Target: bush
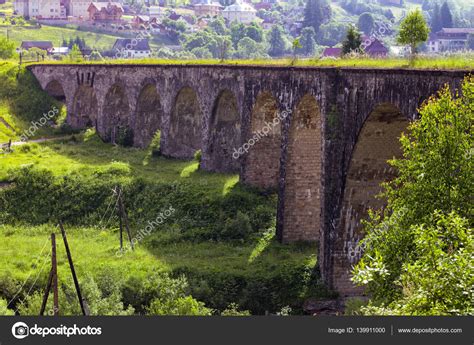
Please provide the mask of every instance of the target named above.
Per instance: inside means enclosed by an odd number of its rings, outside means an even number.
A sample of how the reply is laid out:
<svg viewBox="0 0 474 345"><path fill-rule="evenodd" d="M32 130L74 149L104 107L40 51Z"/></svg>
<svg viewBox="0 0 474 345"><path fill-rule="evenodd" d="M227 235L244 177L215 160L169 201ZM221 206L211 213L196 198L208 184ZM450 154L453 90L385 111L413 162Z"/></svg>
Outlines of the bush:
<svg viewBox="0 0 474 345"><path fill-rule="evenodd" d="M180 297L174 300L165 300L157 299L153 300L148 310L148 315L172 315L203 316L207 316L211 315L212 311L211 309L205 307L203 303L196 300L190 296Z"/></svg>
<svg viewBox="0 0 474 345"><path fill-rule="evenodd" d="M11 310L7 308L7 301L3 299L0 298L0 316L9 316L14 315L14 312Z"/></svg>
<svg viewBox="0 0 474 345"><path fill-rule="evenodd" d="M248 216L242 212L238 211L235 219L228 219L225 224L220 234L222 238L227 239L246 239L252 232L252 228L250 224L250 220Z"/></svg>

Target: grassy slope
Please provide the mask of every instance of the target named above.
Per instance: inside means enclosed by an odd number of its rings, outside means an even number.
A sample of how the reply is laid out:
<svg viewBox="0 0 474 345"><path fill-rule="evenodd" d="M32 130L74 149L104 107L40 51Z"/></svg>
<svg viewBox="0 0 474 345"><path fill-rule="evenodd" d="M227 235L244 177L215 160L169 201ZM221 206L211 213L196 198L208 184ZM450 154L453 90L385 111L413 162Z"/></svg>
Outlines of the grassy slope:
<svg viewBox="0 0 474 345"><path fill-rule="evenodd" d="M210 279L208 284L217 290L211 295L220 294L226 295L228 290L238 295L242 291L258 291L260 285L276 284L282 272L276 269L284 265L292 270L301 267L313 268L316 262L316 247L312 245L298 245L284 246L277 243L272 236L265 233L250 241L242 242L191 241L180 238L173 228L166 227L154 233L141 242L138 250L117 258L115 254L119 247L117 218L92 227L68 226L68 230L75 262L80 274L96 273L104 269L121 270L126 277L147 275L153 270L167 270L176 274L183 273L199 282L191 285L198 298L208 302L210 293L201 294L199 287L202 280ZM58 176L79 172L82 176L91 175L99 168L107 168L118 162L126 163L132 170L132 176L143 178L150 183L173 183L177 181L189 181L207 196L226 195L238 182L238 175L212 174L197 170L197 162L168 159L151 156L149 151L132 148L117 147L103 143L94 136L86 136L85 142L63 142L53 142L16 147L13 153L0 157L0 181L7 181L7 169L29 164L49 170ZM29 276L35 277L39 271L37 256L54 227L48 224L39 226L6 224L0 227L0 291L5 275L18 282L23 281ZM64 253L60 253L60 276L69 278ZM237 287L229 286L229 282L239 283ZM289 277L297 277L297 273L290 273ZM41 279L47 279L44 273ZM279 293L274 291L272 296Z"/></svg>
<svg viewBox="0 0 474 345"><path fill-rule="evenodd" d="M119 36L94 33L95 32L79 31L71 28L57 27L44 25L39 29L30 29L14 26L9 27L9 37L19 46L23 40L45 40L52 41L54 46L60 46L63 40L64 39L69 40L69 38L75 38L78 36L85 39L86 43L92 48L101 49L111 49L116 40ZM0 30L0 34L5 35L7 31L3 30Z"/></svg>
<svg viewBox="0 0 474 345"><path fill-rule="evenodd" d="M22 132L31 126L31 121L39 119L52 108L53 105L61 107L61 105L42 92L39 88L36 81L32 75L21 68L19 78L16 77L19 71L18 66L15 62L0 61L0 117L10 125L8 127L0 120L0 143L6 142L10 139L18 141ZM32 138L53 134L52 129L47 127L42 127L35 132Z"/></svg>

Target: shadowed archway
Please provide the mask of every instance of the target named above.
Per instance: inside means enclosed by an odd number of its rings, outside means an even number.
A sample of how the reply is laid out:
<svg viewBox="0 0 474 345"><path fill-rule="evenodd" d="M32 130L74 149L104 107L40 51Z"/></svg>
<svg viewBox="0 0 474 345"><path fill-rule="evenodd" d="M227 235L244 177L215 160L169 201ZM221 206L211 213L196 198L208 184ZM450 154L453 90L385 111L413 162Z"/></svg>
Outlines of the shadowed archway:
<svg viewBox="0 0 474 345"><path fill-rule="evenodd" d="M51 80L46 86L44 89L49 95L57 100L65 103L66 102L66 98L63 86L62 85L59 81L55 80Z"/></svg>
<svg viewBox="0 0 474 345"><path fill-rule="evenodd" d="M382 191L380 184L395 177L395 170L386 162L395 157L400 157L402 153L399 141L401 134L407 127L409 123L406 117L401 114L397 107L389 103L382 103L375 107L366 120L358 136L356 144L353 150L349 168L347 173L341 211L341 219L336 238L333 255L334 265L334 286L342 295L358 295L363 294L363 290L352 284L350 280L350 269L360 258L362 250L358 244L364 235L361 221L368 218L368 209L382 209L387 201L376 196Z"/></svg>
<svg viewBox="0 0 474 345"><path fill-rule="evenodd" d="M229 90L225 90L220 93L215 102L211 119L211 127L209 151L210 160L212 161L214 170L220 172L235 172L239 171L240 165L239 160L233 158L233 152L239 148L241 144L240 139L240 116L236 99L233 93Z"/></svg>
<svg viewBox="0 0 474 345"><path fill-rule="evenodd" d="M174 157L181 158L192 158L197 150L202 149L202 114L196 93L191 87L184 87L179 92L175 99L174 105L172 110L169 137L168 150Z"/></svg>
<svg viewBox="0 0 474 345"><path fill-rule="evenodd" d="M94 91L92 87L85 85L79 86L74 95L71 112L68 115L67 121L70 126L77 129L80 129L93 126L96 126L98 115L98 104L96 96Z"/></svg>
<svg viewBox="0 0 474 345"><path fill-rule="evenodd" d="M144 86L140 93L138 98L137 107L134 130L134 145L142 148L148 146L153 138L157 130L161 129L161 124L163 113L160 101L160 98L155 85L149 84Z"/></svg>
<svg viewBox="0 0 474 345"><path fill-rule="evenodd" d="M103 126L101 135L104 141L126 145L131 145L133 142L133 131L130 126L130 108L128 98L123 85L117 83L109 88L104 101L102 114L103 116Z"/></svg>

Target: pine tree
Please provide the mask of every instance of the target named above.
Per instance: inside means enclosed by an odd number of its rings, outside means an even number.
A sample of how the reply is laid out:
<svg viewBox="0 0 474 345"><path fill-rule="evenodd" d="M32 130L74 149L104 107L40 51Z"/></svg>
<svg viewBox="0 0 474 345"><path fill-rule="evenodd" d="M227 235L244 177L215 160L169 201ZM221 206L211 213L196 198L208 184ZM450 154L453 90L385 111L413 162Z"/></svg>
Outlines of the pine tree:
<svg viewBox="0 0 474 345"><path fill-rule="evenodd" d="M447 2L443 2L445 3L441 6L440 14L442 26L444 28L452 28L453 26L453 17L451 11Z"/></svg>
<svg viewBox="0 0 474 345"><path fill-rule="evenodd" d="M307 27L309 26L313 27L316 33L318 32L320 27L323 23L324 17L324 5L321 0L307 0L306 6L304 12L304 16L303 27Z"/></svg>
<svg viewBox="0 0 474 345"><path fill-rule="evenodd" d="M315 32L313 27L306 27L302 29L301 34L300 42L302 46L302 48L298 50L304 55L308 56L313 55L316 47L315 36Z"/></svg>
<svg viewBox="0 0 474 345"><path fill-rule="evenodd" d="M342 44L342 55L344 55L348 54L352 52L358 52L361 50L361 46L362 42L361 35L356 29L353 25L350 25L345 39Z"/></svg>
<svg viewBox="0 0 474 345"><path fill-rule="evenodd" d="M283 35L283 30L281 26L277 25L276 25L274 26L273 26L270 32L269 43L270 48L269 46L268 54L273 57L283 55L285 51L285 43Z"/></svg>

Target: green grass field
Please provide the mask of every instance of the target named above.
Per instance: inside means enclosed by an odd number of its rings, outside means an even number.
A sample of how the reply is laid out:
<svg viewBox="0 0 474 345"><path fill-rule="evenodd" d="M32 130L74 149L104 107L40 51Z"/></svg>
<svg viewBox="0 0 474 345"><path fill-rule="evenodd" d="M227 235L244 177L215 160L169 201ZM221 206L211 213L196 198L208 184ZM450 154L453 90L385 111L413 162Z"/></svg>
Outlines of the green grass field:
<svg viewBox="0 0 474 345"><path fill-rule="evenodd" d="M122 256L116 256L119 246L118 219L105 203L97 210L91 211L99 214L100 221L89 221L89 226L76 225L74 218L65 223L79 276L99 276L105 271L114 272L126 280L141 279L157 271L169 272L173 276L185 275L188 279L192 296L221 311L232 301L258 314L291 305L299 314L303 296L332 296L314 281L310 284L310 274L316 263L316 244L280 245L274 238L275 228L261 229L246 240L209 240L194 236L212 225L217 229L225 226L226 221L217 222L211 217L220 217L227 207L252 210L275 206L272 198L267 201L254 192L239 188L237 175L217 174L199 171L197 162L171 159L153 156L150 150L120 147L102 143L92 131L71 140L27 144L15 147L13 153L0 156L0 207L9 197L8 190L12 187L20 194L27 191L13 186L5 186L11 180L8 171L32 165L39 171L51 171L59 184L64 179L73 179L79 182L77 193L69 189L67 198L75 204L80 205L81 190L91 188L81 184L100 178L99 173L119 168L127 171L126 178L132 182L141 178L149 188L160 185L168 189L164 204L170 204L181 210L140 242L135 251L128 251ZM0 299L4 289L3 298L10 300L13 292L24 281L36 291L45 285L47 269L40 273L42 265L37 258L46 242L45 254L49 247L49 233L59 231L53 221L38 225L30 224L32 215L49 211L54 207L42 194L42 189L52 187L33 180L36 195L30 195L29 199L37 199L40 203L28 208L28 212L14 221L5 221L0 227ZM139 201L129 201L132 230L132 236L136 236L148 217L140 209L152 209L149 214L156 215L161 206L139 194L131 197ZM199 229L186 229L197 221L183 220L203 200L207 208L214 209L213 200L219 200L219 209L203 218L198 215ZM59 272L61 283L71 283L62 242L59 246ZM181 184L190 186L183 195L179 190ZM262 290L268 291L270 295L260 296ZM93 186L91 193L102 194ZM200 205L196 212L206 212ZM39 274L38 283L32 282Z"/></svg>
<svg viewBox="0 0 474 345"><path fill-rule="evenodd" d="M54 46L61 46L63 40L68 40L71 38L76 38L77 36L84 39L87 45L94 49L105 50L111 49L116 40L119 36L110 35L72 29L71 28L59 27L43 25L40 29L34 28L28 28L13 26L9 27L9 37L19 46L22 41L29 40L52 41ZM6 36L6 27L1 30L0 28L0 34Z"/></svg>

